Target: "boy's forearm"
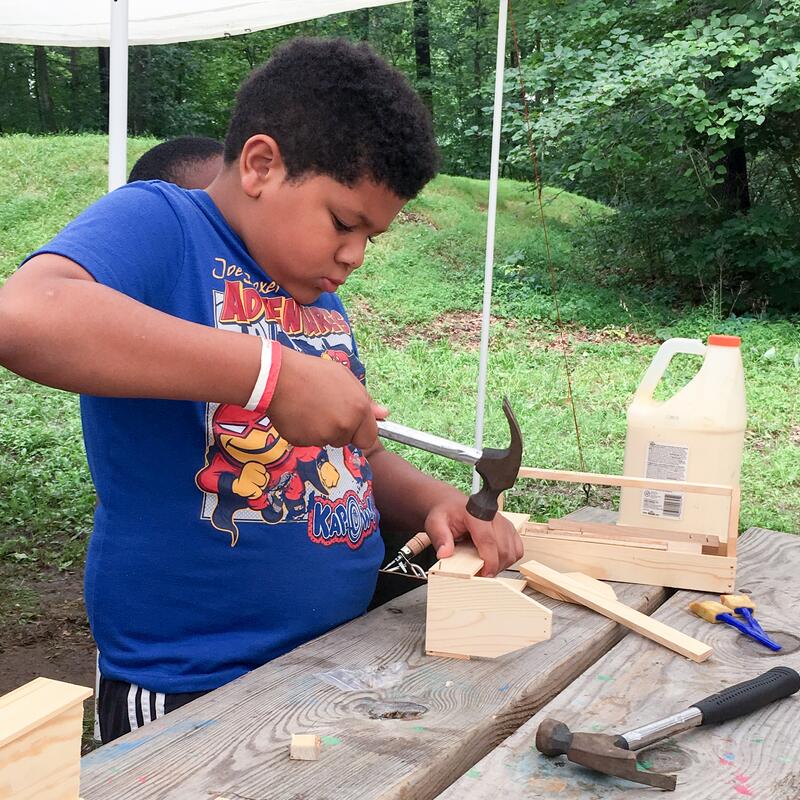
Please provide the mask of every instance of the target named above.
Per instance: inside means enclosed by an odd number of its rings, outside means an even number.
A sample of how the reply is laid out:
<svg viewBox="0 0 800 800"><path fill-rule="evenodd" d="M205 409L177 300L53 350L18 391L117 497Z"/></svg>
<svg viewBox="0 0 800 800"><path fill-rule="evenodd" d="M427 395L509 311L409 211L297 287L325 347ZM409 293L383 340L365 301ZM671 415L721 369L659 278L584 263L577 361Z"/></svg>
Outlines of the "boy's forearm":
<svg viewBox="0 0 800 800"><path fill-rule="evenodd" d="M38 256L18 271L0 290L0 364L23 376L60 389L101 396L168 399L223 403L244 406L258 390L256 384L262 365L262 341L257 336L218 329L167 315L94 281L85 270L70 260L56 256ZM340 447L351 442L361 448L373 447L377 434L375 415L387 411L373 404L360 381L342 365L281 346L279 362L273 360L275 381L267 381L262 399L275 426L291 444Z"/></svg>
<svg viewBox="0 0 800 800"><path fill-rule="evenodd" d="M41 276L27 266L11 277L0 293L0 362L14 372L41 383L76 392L101 396L144 397L236 403L246 403L259 371L261 343L255 336L220 330L167 315L96 282L71 275L71 262L63 258L63 272Z"/></svg>
<svg viewBox="0 0 800 800"><path fill-rule="evenodd" d="M464 494L451 485L426 475L400 456L379 446L367 456L373 475L373 489L375 500L383 522L387 527L415 532L424 530L427 516L433 506L448 498L456 498L461 501L465 500Z"/></svg>

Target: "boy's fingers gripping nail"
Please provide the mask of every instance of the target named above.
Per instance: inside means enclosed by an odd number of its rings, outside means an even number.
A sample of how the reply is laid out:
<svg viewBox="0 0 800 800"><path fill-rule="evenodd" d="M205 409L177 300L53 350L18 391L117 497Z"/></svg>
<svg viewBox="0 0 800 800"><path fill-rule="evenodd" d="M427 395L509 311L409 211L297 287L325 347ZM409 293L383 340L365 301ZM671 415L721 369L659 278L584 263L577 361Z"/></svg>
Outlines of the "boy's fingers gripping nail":
<svg viewBox="0 0 800 800"><path fill-rule="evenodd" d="M378 434L375 418L371 416L368 416L363 419L353 435L352 442L355 446L362 450L368 450L375 444Z"/></svg>
<svg viewBox="0 0 800 800"><path fill-rule="evenodd" d="M449 527L442 519L433 516L426 521L426 530L436 553L437 559L447 558L453 555L454 551L454 541L452 532Z"/></svg>
<svg viewBox="0 0 800 800"><path fill-rule="evenodd" d="M437 558L441 559L451 557L454 553L454 543L451 537L447 542L441 544L437 547L436 552Z"/></svg>
<svg viewBox="0 0 800 800"><path fill-rule="evenodd" d="M389 411L388 407L379 404L372 401L372 412L375 419L380 420L385 420L389 415Z"/></svg>

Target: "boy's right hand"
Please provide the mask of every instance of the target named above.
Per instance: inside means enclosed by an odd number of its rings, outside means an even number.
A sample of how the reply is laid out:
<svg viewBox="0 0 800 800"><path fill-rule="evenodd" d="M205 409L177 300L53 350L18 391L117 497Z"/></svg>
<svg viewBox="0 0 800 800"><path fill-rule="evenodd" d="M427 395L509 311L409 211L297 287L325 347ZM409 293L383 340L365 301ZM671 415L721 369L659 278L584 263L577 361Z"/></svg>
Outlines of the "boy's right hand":
<svg viewBox="0 0 800 800"><path fill-rule="evenodd" d="M365 388L350 370L338 363L283 347L281 366L273 397L267 410L270 418L283 438L295 445L305 445L342 447L351 443L363 450L371 449L377 438L377 419L386 418L389 410L373 402Z"/></svg>

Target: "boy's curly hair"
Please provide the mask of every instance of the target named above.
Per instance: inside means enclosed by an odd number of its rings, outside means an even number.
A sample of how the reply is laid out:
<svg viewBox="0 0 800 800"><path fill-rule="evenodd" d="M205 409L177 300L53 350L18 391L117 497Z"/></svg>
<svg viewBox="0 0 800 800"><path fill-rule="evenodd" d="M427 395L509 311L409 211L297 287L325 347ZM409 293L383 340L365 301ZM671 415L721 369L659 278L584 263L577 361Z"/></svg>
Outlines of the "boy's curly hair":
<svg viewBox="0 0 800 800"><path fill-rule="evenodd" d="M367 44L354 44L342 39L297 38L280 47L266 63L252 73L239 90L225 141L224 163L229 164L238 158L246 140L259 133L270 135L279 143L289 179L298 179L308 173L324 174L350 187L365 177L383 185L403 199L412 199L437 172L438 153L429 112L403 75L378 57Z"/></svg>

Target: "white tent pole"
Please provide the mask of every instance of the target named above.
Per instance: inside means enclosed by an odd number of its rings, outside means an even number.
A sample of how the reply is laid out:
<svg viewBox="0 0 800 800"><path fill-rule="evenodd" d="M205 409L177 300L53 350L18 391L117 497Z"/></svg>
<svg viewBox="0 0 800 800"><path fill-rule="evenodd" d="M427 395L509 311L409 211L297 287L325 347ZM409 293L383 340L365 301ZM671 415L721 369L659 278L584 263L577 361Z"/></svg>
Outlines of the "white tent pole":
<svg viewBox="0 0 800 800"><path fill-rule="evenodd" d="M128 0L110 0L111 12L110 35L109 82L109 119L108 190L112 191L126 182L127 166L127 125L128 103Z"/></svg>
<svg viewBox="0 0 800 800"><path fill-rule="evenodd" d="M475 442L476 449L482 449L488 363L489 329L492 292L496 215L499 169L500 143L503 97L506 32L508 0L500 0L498 23L496 68L495 79L489 191L484 278L484 285L477 400ZM480 477L474 472L472 493L478 490L480 483Z"/></svg>

